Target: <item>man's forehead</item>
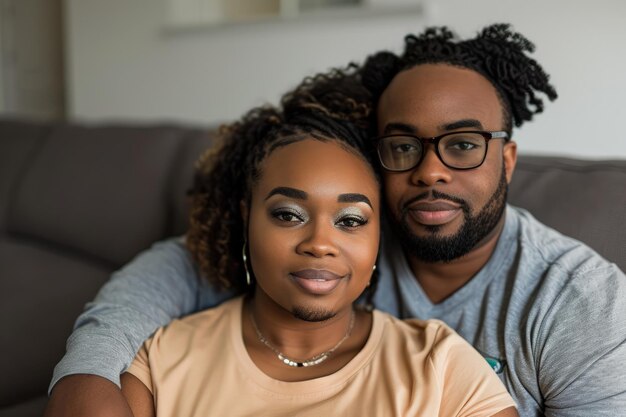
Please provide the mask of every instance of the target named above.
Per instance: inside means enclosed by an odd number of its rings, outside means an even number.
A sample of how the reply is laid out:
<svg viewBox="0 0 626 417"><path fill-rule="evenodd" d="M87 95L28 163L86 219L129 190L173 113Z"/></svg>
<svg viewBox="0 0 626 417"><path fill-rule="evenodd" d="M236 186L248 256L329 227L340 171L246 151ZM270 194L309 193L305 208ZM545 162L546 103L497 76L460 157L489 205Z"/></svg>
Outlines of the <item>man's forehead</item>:
<svg viewBox="0 0 626 417"><path fill-rule="evenodd" d="M497 99L497 93L495 87L482 75L474 70L445 64L422 64L399 72L392 80L383 93L381 99L396 101L397 98L411 99L412 97L435 96L447 92L458 92L459 94L490 95Z"/></svg>
<svg viewBox="0 0 626 417"><path fill-rule="evenodd" d="M400 72L392 81L382 95L378 107L379 129L385 129L380 123L397 122L444 125L463 119L478 119L486 126L492 124L501 125L502 107L495 87L482 75L472 70L444 64L422 64Z"/></svg>

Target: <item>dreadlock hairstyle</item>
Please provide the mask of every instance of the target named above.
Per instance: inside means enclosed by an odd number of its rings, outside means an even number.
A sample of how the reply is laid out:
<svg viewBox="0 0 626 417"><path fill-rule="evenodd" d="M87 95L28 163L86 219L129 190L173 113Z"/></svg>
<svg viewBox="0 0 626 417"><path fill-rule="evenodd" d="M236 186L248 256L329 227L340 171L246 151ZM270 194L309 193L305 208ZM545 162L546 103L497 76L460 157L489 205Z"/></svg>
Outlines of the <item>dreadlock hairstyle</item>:
<svg viewBox="0 0 626 417"><path fill-rule="evenodd" d="M368 57L362 68L361 77L363 85L369 90L372 99L376 104L383 92L399 72L421 64L435 64L442 63L474 70L489 80L496 89L502 104L505 123L504 129L511 135L512 125L519 127L526 121L530 121L534 114L543 112L544 102L536 93L543 93L552 101L558 97L554 88L549 82L549 77L539 64L526 54L533 52L535 47L529 40L519 33L513 32L508 24L494 24L483 29L475 38L461 41L455 38L454 34L445 27L429 28L418 36L406 35L404 52L399 56L390 52L380 52ZM371 116L372 127L376 127L375 116Z"/></svg>
<svg viewBox="0 0 626 417"><path fill-rule="evenodd" d="M204 154L197 163L192 187L189 193L191 199L190 228L187 235L187 245L200 270L202 276L218 289L229 289L241 292L252 290L246 284L242 250L247 233L241 211L241 202L249 203L251 189L262 174L262 163L271 152L280 147L309 138L324 141L335 141L350 151L359 155L371 165L373 152L363 120L367 120L369 109L359 105L357 91L364 92L355 79L356 69L351 67L344 70L337 70L305 80L295 89L283 97L280 108L268 106L256 108L250 111L239 121L220 129L221 143Z"/></svg>

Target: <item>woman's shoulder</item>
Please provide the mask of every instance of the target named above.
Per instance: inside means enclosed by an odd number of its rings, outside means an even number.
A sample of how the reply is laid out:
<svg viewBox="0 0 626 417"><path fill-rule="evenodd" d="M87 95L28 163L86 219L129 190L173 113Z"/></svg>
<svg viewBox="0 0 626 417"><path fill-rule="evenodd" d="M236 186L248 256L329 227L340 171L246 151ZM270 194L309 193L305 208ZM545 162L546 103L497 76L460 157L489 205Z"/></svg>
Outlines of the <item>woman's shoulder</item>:
<svg viewBox="0 0 626 417"><path fill-rule="evenodd" d="M386 333L385 338L394 343L401 343L405 346L411 346L416 350L422 352L427 352L444 350L456 345L470 346L452 328L442 321L437 319L419 320L421 319L399 319L387 313L375 310L379 320L383 321Z"/></svg>
<svg viewBox="0 0 626 417"><path fill-rule="evenodd" d="M435 340L439 340L456 335L456 332L443 321L436 319L429 319L425 320L417 319L400 319L388 313L377 310L374 310L379 319L385 322L385 324L391 331L406 335L409 337L418 336L426 336Z"/></svg>
<svg viewBox="0 0 626 417"><path fill-rule="evenodd" d="M153 342L162 346L168 345L174 348L181 346L201 345L211 340L215 340L215 335L228 330L233 322L233 315L240 316L241 312L242 297L237 297L223 303L218 306L208 309L174 320L170 323L157 331L152 338Z"/></svg>

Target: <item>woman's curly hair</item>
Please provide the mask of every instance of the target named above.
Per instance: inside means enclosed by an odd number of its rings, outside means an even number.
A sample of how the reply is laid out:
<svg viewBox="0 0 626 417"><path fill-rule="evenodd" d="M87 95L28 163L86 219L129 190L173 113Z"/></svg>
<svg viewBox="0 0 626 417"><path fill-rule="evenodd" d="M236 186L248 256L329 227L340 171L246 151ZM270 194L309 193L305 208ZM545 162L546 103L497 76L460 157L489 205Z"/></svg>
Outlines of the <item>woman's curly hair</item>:
<svg viewBox="0 0 626 417"><path fill-rule="evenodd" d="M367 136L367 123L371 109L365 103L369 103L368 93L357 80L355 67L349 67L306 79L292 91L283 96L280 108L266 106L253 109L240 120L220 129L220 143L205 153L197 163L192 187L189 193L191 199L190 228L187 235L187 245L200 270L202 276L218 289L233 289L241 293L247 290L242 254L246 233L241 211L241 202L249 203L251 189L262 173L262 162L274 149L308 138L324 141L336 141L362 157L372 165L373 150Z"/></svg>
<svg viewBox="0 0 626 417"><path fill-rule="evenodd" d="M554 88L549 82L549 77L540 65L526 54L534 51L534 45L522 35L511 30L509 24L494 24L483 29L475 38L461 41L455 38L454 34L445 27L428 28L420 35L409 35L405 37L405 47L401 56L385 51L371 55L363 65L360 76L363 84L371 94L371 99L376 103L393 78L400 72L417 65L443 63L473 70L479 73L489 80L496 89L502 104L505 123L504 129L511 135L512 125L519 127L526 121L530 121L534 114L543 112L544 102L536 93L543 93L551 100L557 99L557 94ZM376 127L376 120L371 118L372 125Z"/></svg>

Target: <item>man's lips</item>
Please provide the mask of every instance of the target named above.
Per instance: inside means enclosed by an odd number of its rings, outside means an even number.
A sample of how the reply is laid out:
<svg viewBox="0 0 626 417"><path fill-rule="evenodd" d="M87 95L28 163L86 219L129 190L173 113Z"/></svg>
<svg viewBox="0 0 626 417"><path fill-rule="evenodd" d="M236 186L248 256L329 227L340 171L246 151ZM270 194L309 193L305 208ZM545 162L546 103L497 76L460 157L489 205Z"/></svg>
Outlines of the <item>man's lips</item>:
<svg viewBox="0 0 626 417"><path fill-rule="evenodd" d="M291 276L295 283L299 285L305 291L314 295L323 295L332 292L341 282L342 276L327 270L307 269L290 273Z"/></svg>
<svg viewBox="0 0 626 417"><path fill-rule="evenodd" d="M462 213L462 208L457 204L446 201L439 200L431 201L425 201L421 201L413 202L406 207L409 214L414 220L420 224L430 226L436 226L445 224L451 221Z"/></svg>

